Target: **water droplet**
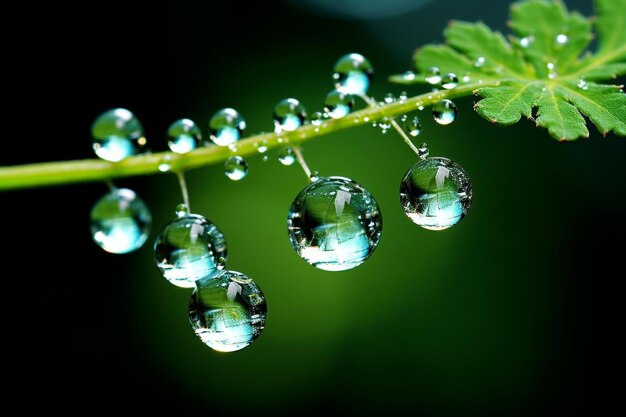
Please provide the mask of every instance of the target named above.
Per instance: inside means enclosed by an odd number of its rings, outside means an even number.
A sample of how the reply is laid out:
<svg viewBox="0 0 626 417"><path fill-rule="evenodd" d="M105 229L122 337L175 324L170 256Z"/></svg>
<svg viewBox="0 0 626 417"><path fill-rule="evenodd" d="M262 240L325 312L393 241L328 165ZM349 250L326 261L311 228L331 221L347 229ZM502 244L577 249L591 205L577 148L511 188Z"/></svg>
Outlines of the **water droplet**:
<svg viewBox="0 0 626 417"><path fill-rule="evenodd" d="M238 156L233 156L228 159L225 163L225 174L230 180L237 181L245 178L248 172L248 166L246 162L242 157Z"/></svg>
<svg viewBox="0 0 626 417"><path fill-rule="evenodd" d="M457 164L446 158L437 157L421 160L411 167L402 180L400 190L400 198L403 209L408 217L415 223L428 230L444 230L458 223L467 213L471 205L472 193L471 183L464 170Z"/></svg>
<svg viewBox="0 0 626 417"><path fill-rule="evenodd" d="M418 157L423 160L427 158L429 155L429 151L428 146L426 142L425 142L421 144L418 149Z"/></svg>
<svg viewBox="0 0 626 417"><path fill-rule="evenodd" d="M189 210L186 204L180 203L182 204L178 204L175 209L175 213L177 217L183 217L189 214Z"/></svg>
<svg viewBox="0 0 626 417"><path fill-rule="evenodd" d="M563 45L567 43L568 41L568 36L565 34L558 34L555 39L557 44L559 45Z"/></svg>
<svg viewBox="0 0 626 417"><path fill-rule="evenodd" d="M168 139L168 146L171 151L180 154L184 154L197 148L201 142L201 132L196 123L189 119L181 119L172 123L169 128L167 133Z"/></svg>
<svg viewBox="0 0 626 417"><path fill-rule="evenodd" d="M209 124L211 141L217 145L222 146L229 146L234 144L239 140L240 140L246 127L246 123L243 117L235 109L229 108L224 108L215 113L210 120Z"/></svg>
<svg viewBox="0 0 626 417"><path fill-rule="evenodd" d="M583 90L587 90L588 88L588 83L582 78L581 77L577 83L577 87Z"/></svg>
<svg viewBox="0 0 626 417"><path fill-rule="evenodd" d="M159 163L158 168L160 172L167 172L171 169L171 165L172 157L170 154L166 154L160 159Z"/></svg>
<svg viewBox="0 0 626 417"><path fill-rule="evenodd" d="M227 256L227 251L225 237L219 228L201 215L193 214L186 214L182 215L178 206L177 211L177 217L165 226L156 238L154 248L156 265L164 277L174 285L185 288L194 288L196 280L212 275L219 269L223 269Z"/></svg>
<svg viewBox="0 0 626 417"><path fill-rule="evenodd" d="M373 73L373 69L369 61L363 55L356 53L351 53L340 58L335 65L334 70L333 78L335 82L335 88L340 89L347 94L361 95L366 93L370 85Z"/></svg>
<svg viewBox="0 0 626 417"><path fill-rule="evenodd" d="M462 81L465 83L467 83L471 81L471 79L469 75L465 75L464 77L463 75Z"/></svg>
<svg viewBox="0 0 626 417"><path fill-rule="evenodd" d="M375 249L379 242L382 231L382 219L378 205L370 193L354 181L341 177L322 177L309 184L296 198L290 209L288 219L288 230L291 243L300 257L313 266L328 271L339 271L353 268L364 262Z"/></svg>
<svg viewBox="0 0 626 417"><path fill-rule="evenodd" d="M432 67L426 72L425 79L428 83L432 85L436 85L440 83L442 78L441 73L438 67Z"/></svg>
<svg viewBox="0 0 626 417"><path fill-rule="evenodd" d="M404 123L403 127L406 132L411 136L413 137L417 137L421 132L421 124L420 120L418 116L410 117L411 118L404 116L406 117L403 121Z"/></svg>
<svg viewBox="0 0 626 417"><path fill-rule="evenodd" d="M412 71L406 71L403 75L403 79L406 81L412 81L416 78L416 74Z"/></svg>
<svg viewBox="0 0 626 417"><path fill-rule="evenodd" d="M214 350L221 352L232 352L240 350L252 344L260 335L264 328L267 312L266 300L261 290L253 280L238 272L232 271L220 271L215 275L198 280L189 302L189 316L190 324L201 341Z"/></svg>
<svg viewBox="0 0 626 417"><path fill-rule="evenodd" d="M267 141L263 141L262 143L257 146L257 151L262 154L266 152L268 150Z"/></svg>
<svg viewBox="0 0 626 417"><path fill-rule="evenodd" d="M327 117L326 115L320 112L316 112L311 115L310 122L311 125L315 126L315 132L319 131L319 127Z"/></svg>
<svg viewBox="0 0 626 417"><path fill-rule="evenodd" d="M477 68L483 67L486 62L486 61L485 57L481 56L480 56L475 60L474 65Z"/></svg>
<svg viewBox="0 0 626 417"><path fill-rule="evenodd" d="M521 47L525 48L528 48L534 41L534 37L532 36L526 36L528 37L521 38L519 42Z"/></svg>
<svg viewBox="0 0 626 417"><path fill-rule="evenodd" d="M268 155L263 155L262 160L263 162L267 162L269 158Z"/></svg>
<svg viewBox="0 0 626 417"><path fill-rule="evenodd" d="M401 101L405 101L408 97L407 93L406 91L402 91L399 95L398 99Z"/></svg>
<svg viewBox="0 0 626 417"><path fill-rule="evenodd" d="M146 144L143 128L140 122L133 113L128 110L121 108L116 108L105 112L96 118L92 126L93 149L98 157L105 160L113 162L117 162L143 151Z"/></svg>
<svg viewBox="0 0 626 417"><path fill-rule="evenodd" d="M284 131L293 131L303 125L306 118L306 111L304 107L297 99L292 98L288 98L280 101L275 107L273 117L276 133L280 133Z"/></svg>
<svg viewBox="0 0 626 417"><path fill-rule="evenodd" d="M296 160L296 157L294 152L292 148L290 147L285 147L280 150L278 154L278 159L280 163L286 166L289 166L294 164Z"/></svg>
<svg viewBox="0 0 626 417"><path fill-rule="evenodd" d="M384 103L389 104L394 102L395 100L395 98L393 94L391 93L387 93L384 98Z"/></svg>
<svg viewBox="0 0 626 417"><path fill-rule="evenodd" d="M557 77L558 75L556 65L555 63L549 62L548 64L547 62L548 73L548 77L549 79L553 79Z"/></svg>
<svg viewBox="0 0 626 417"><path fill-rule="evenodd" d="M455 73L449 73L442 77L442 87L445 89L451 89L457 86L458 84L458 79Z"/></svg>
<svg viewBox="0 0 626 417"><path fill-rule="evenodd" d="M457 109L455 105L452 101L446 99L439 102L435 104L432 108L432 114L435 121L439 124L443 125L447 125L451 123L455 120L457 113Z"/></svg>
<svg viewBox="0 0 626 417"><path fill-rule="evenodd" d="M324 109L328 116L334 119L338 119L343 117L350 113L354 105L354 99L351 94L345 93L339 90L330 91L326 97L324 105Z"/></svg>
<svg viewBox="0 0 626 417"><path fill-rule="evenodd" d="M141 247L148 237L152 220L150 212L144 202L130 189L121 188L113 190L106 194L96 202L91 211L91 232L93 239L101 248L110 253L121 254L133 251Z"/></svg>

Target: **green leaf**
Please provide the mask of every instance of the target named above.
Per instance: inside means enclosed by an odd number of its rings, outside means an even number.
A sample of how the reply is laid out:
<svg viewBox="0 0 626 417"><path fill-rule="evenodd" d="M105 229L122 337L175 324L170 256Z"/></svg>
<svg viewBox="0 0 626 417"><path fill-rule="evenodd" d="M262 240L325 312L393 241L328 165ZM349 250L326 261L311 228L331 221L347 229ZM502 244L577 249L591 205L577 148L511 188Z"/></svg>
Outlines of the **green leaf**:
<svg viewBox="0 0 626 417"><path fill-rule="evenodd" d="M435 66L443 73L454 72L462 82L500 82L496 85L476 89L475 94L481 98L474 107L478 114L493 123L505 126L515 124L523 117L533 119L537 125L546 128L553 138L567 141L589 136L586 119L590 120L604 136L610 132L626 137L626 96L619 86L601 85L599 81L609 80L626 74L626 0L596 0L597 18L587 18L576 12L569 12L562 1L526 0L512 5L510 26L514 33L508 39L481 23L452 22L444 33L447 45L427 45L415 52L414 61L418 74L412 79L399 76L392 77L392 81L405 84L424 83L426 74ZM589 52L593 24L598 38L598 47L595 53Z"/></svg>

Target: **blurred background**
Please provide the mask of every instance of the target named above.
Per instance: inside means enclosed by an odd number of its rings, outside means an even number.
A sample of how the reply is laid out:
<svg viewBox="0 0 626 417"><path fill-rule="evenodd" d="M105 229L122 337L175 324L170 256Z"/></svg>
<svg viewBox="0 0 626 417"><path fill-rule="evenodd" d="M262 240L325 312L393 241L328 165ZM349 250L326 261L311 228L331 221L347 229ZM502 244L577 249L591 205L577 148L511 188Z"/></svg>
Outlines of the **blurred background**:
<svg viewBox="0 0 626 417"><path fill-rule="evenodd" d="M250 275L262 288L269 304L266 330L251 347L233 354L220 354L203 345L188 325L187 306L190 292L168 284L153 265L151 241L172 216L181 194L172 174L115 181L138 192L153 211L154 225L148 245L129 255L108 255L92 242L88 229L91 205L108 190L102 183L1 193L4 271L3 333L5 401L26 394L34 399L26 407L70 411L194 412L217 416L362 415L494 416L550 413L607 415L612 409L608 383L612 364L614 279L623 264L615 242L625 230L624 138L600 137L593 127L590 139L562 145L526 120L510 128L493 127L472 112L472 98L457 100L460 115L451 126L437 126L425 109L421 139L429 142L432 155L447 156L465 167L474 186L474 203L467 218L450 230L432 233L412 224L400 209L399 182L416 158L397 135L362 126L307 142L304 151L310 165L322 174L353 177L376 197L385 219L382 242L367 263L349 272L329 273L308 266L291 250L286 231L287 210L307 181L298 167L280 166L272 153L266 163L259 157L249 159L250 173L242 182L228 181L219 165L188 172L192 208L218 224L229 241L229 268ZM255 10L246 2L158 1L148 6L113 0L76 6L57 2L35 7L23 3L5 17L23 29L2 31L4 82L18 93L5 91L4 145L0 160L3 165L92 157L89 126L99 113L113 107L128 107L142 120L153 151L165 150L165 130L174 119L192 117L206 131L209 117L221 107L236 107L248 121L249 133L272 130L271 113L275 102L286 97L298 97L310 112L320 110L331 85L332 66L343 53L360 52L375 66L375 81L370 91L376 98L403 90L386 82L386 76L410 69L413 49L427 42L438 42L449 19L478 20L505 32L509 3L497 0L367 1L292 0L255 2ZM569 7L591 15L591 0L567 1ZM424 86L407 89L410 96L424 91Z"/></svg>

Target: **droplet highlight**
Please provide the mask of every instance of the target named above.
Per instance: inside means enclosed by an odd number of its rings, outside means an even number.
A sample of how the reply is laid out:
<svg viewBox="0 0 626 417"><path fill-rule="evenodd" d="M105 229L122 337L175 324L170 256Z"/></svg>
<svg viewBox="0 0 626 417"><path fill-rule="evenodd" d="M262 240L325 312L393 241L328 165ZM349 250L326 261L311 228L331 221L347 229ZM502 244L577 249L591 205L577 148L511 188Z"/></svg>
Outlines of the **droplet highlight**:
<svg viewBox="0 0 626 417"><path fill-rule="evenodd" d="M147 143L142 125L135 115L127 109L117 108L105 112L96 118L92 126L93 149L98 157L105 160L113 162L117 162L134 155L143 152Z"/></svg>

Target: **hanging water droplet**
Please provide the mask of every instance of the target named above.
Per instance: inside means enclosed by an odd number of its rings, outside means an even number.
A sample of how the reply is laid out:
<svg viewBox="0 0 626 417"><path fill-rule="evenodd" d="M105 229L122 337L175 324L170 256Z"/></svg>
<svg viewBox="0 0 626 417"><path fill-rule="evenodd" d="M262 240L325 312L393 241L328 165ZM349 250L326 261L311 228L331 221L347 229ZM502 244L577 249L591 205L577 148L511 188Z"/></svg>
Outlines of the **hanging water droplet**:
<svg viewBox="0 0 626 417"><path fill-rule="evenodd" d="M439 102L435 104L432 108L432 114L435 121L439 124L443 125L447 125L451 123L455 120L457 113L457 109L455 105L452 101L446 99Z"/></svg>
<svg viewBox="0 0 626 417"><path fill-rule="evenodd" d="M521 47L525 48L528 48L534 41L534 37L532 36L526 36L528 37L521 38L519 42Z"/></svg>
<svg viewBox="0 0 626 417"><path fill-rule="evenodd" d="M403 79L406 81L411 81L415 80L416 76L415 72L411 71L406 71L403 75Z"/></svg>
<svg viewBox="0 0 626 417"><path fill-rule="evenodd" d="M278 159L281 164L287 166L293 165L295 163L296 159L295 153L291 147L285 147L280 150L278 154Z"/></svg>
<svg viewBox="0 0 626 417"><path fill-rule="evenodd" d="M166 154L160 159L159 163L158 168L160 172L167 172L171 169L171 165L172 157L170 154Z"/></svg>
<svg viewBox="0 0 626 417"><path fill-rule="evenodd" d="M234 144L239 140L240 140L246 127L246 123L243 117L235 109L229 108L224 108L215 113L210 120L209 124L211 141L217 145L222 146L229 146Z"/></svg>
<svg viewBox="0 0 626 417"><path fill-rule="evenodd" d="M565 34L558 34L555 39L557 44L559 45L563 45L567 43L568 41L568 36Z"/></svg>
<svg viewBox="0 0 626 417"><path fill-rule="evenodd" d="M418 116L411 117L407 117L405 116L403 128L409 135L413 137L417 137L421 132L421 124L420 120Z"/></svg>
<svg viewBox="0 0 626 417"><path fill-rule="evenodd" d="M426 142L423 142L418 149L418 157L423 160L427 158L429 155L429 150L428 146Z"/></svg>
<svg viewBox="0 0 626 417"><path fill-rule="evenodd" d="M441 73L438 67L432 67L426 72L425 79L428 83L432 85L436 85L440 83L442 78Z"/></svg>
<svg viewBox="0 0 626 417"><path fill-rule="evenodd" d="M474 65L477 68L483 67L486 62L486 58L482 56L480 56L475 60Z"/></svg>
<svg viewBox="0 0 626 417"><path fill-rule="evenodd" d="M291 243L300 257L313 266L328 271L339 271L353 268L364 262L375 249L379 242L382 231L382 219L378 205L370 193L354 181L341 177L322 177L309 184L296 198L290 209L288 219L288 230Z"/></svg>
<svg viewBox="0 0 626 417"><path fill-rule="evenodd" d="M276 133L280 133L284 131L291 131L295 130L304 124L306 117L306 111L304 107L297 99L292 98L288 98L280 101L275 107L273 117Z"/></svg>
<svg viewBox="0 0 626 417"><path fill-rule="evenodd" d="M582 78L580 78L577 83L577 87L583 90L587 90L588 88L588 83Z"/></svg>
<svg viewBox="0 0 626 417"><path fill-rule="evenodd" d="M455 73L449 73L445 75L442 78L441 84L444 89L451 89L457 86L458 84L458 79Z"/></svg>
<svg viewBox="0 0 626 417"><path fill-rule="evenodd" d="M260 335L264 328L267 312L266 300L261 290L253 280L238 272L232 271L220 271L215 275L198 280L189 302L189 316L190 324L201 341L212 349L222 352L232 352L240 350L252 344Z"/></svg>
<svg viewBox="0 0 626 417"><path fill-rule="evenodd" d="M437 157L421 160L411 167L402 180L400 188L400 198L403 209L408 217L415 223L428 230L444 230L458 223L467 213L471 205L472 197L472 190L470 181L462 167L446 158Z"/></svg>
<svg viewBox="0 0 626 417"><path fill-rule="evenodd" d="M328 116L334 119L338 119L343 117L350 113L354 105L354 99L351 94L345 93L339 90L330 91L326 97L324 105L324 109Z"/></svg>
<svg viewBox="0 0 626 417"><path fill-rule="evenodd" d="M384 98L384 103L389 104L394 102L395 100L395 98L393 94L391 93L387 93Z"/></svg>
<svg viewBox="0 0 626 417"><path fill-rule="evenodd" d="M189 210L186 204L180 203L182 204L178 204L175 209L175 213L177 217L183 217L189 214Z"/></svg>
<svg viewBox="0 0 626 417"><path fill-rule="evenodd" d="M238 181L246 177L248 170L248 166L246 162L242 157L238 156L233 156L228 159L225 163L225 175L230 179L234 181Z"/></svg>
<svg viewBox="0 0 626 417"><path fill-rule="evenodd" d="M172 123L169 128L167 133L168 139L168 146L171 151L180 154L184 154L197 148L201 142L201 132L196 123L189 119L181 119Z"/></svg>
<svg viewBox="0 0 626 417"><path fill-rule="evenodd" d="M117 162L143 151L147 142L144 136L143 128L140 122L133 113L128 110L121 108L117 108L105 112L96 118L92 126L93 149L98 157L105 160L113 162Z"/></svg>
<svg viewBox="0 0 626 417"><path fill-rule="evenodd" d="M133 251L141 247L148 237L152 220L150 212L145 204L131 189L113 189L98 200L91 210L91 232L93 239L101 248L110 253L121 254Z"/></svg>
<svg viewBox="0 0 626 417"><path fill-rule="evenodd" d="M219 269L223 269L227 256L227 251L225 237L219 228L201 215L184 213L179 204L176 209L178 217L166 225L156 238L154 248L156 266L167 280L177 286L185 288L193 288L197 280L212 275Z"/></svg>
<svg viewBox="0 0 626 417"><path fill-rule="evenodd" d="M335 88L349 94L361 95L366 93L370 85L373 73L373 69L369 61L363 55L356 53L351 53L340 58L335 65L334 70L333 78L335 82Z"/></svg>

